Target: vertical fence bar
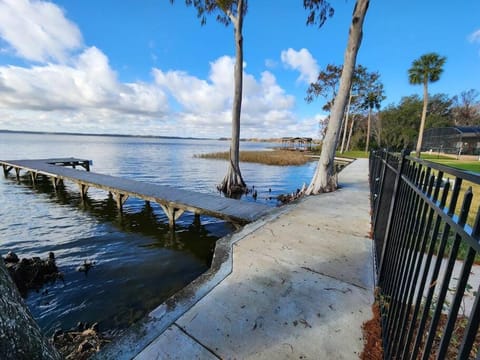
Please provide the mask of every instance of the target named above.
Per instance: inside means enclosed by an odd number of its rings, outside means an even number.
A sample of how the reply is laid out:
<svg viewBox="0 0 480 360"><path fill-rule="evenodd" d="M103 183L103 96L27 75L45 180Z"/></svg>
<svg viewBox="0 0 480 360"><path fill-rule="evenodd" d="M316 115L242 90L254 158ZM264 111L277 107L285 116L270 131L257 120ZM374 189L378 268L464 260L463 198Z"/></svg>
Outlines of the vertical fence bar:
<svg viewBox="0 0 480 360"><path fill-rule="evenodd" d="M424 331L428 318L431 303L433 298L435 286L436 278L440 269L440 264L437 257L437 261L428 286L429 290L426 298L420 323L417 329L417 335L410 359L416 359L419 351ZM430 266L434 253L442 221L440 214L437 214L437 217L431 239L430 247L428 253L424 273L422 281L426 283ZM449 192L450 184L448 181L445 185L441 200L439 206L439 210L442 211L445 209L447 199ZM440 247L439 252L443 257L443 253L446 242L442 241ZM416 305L419 309L422 298L420 295ZM441 237L445 236L445 234Z"/></svg>
<svg viewBox="0 0 480 360"><path fill-rule="evenodd" d="M477 294L471 311L469 321L460 349L458 357L459 360L467 358L470 353L479 327L480 319L480 284L476 294ZM478 242L480 241L480 206L478 207L476 217L472 233L472 237ZM470 246L469 253L473 250Z"/></svg>
<svg viewBox="0 0 480 360"><path fill-rule="evenodd" d="M409 264L410 271L405 290L405 298L408 301L404 304L400 317L402 320L400 327L400 338L398 342L398 347L400 354L405 348L403 345L406 333L405 331L411 310L411 308L416 290L416 286L421 266L424 257L423 255L426 245L426 241L423 235L426 228L426 223L431 222L431 216L427 221L427 217L429 206L426 201L421 201L421 215L420 222L417 221L418 226L414 234L412 241L414 243L414 247L411 260ZM430 197L433 189L434 181L433 177L430 177L430 168L427 167L426 176L429 180L425 180L422 192L426 194L427 197ZM414 321L413 319L409 321Z"/></svg>
<svg viewBox="0 0 480 360"><path fill-rule="evenodd" d="M427 360L431 351L434 339L436 335L436 330L441 316L443 303L444 303L455 261L459 246L459 242L455 241L452 247L450 254L449 261L447 265L439 295L438 296L435 311L429 329L429 335L426 341L423 354L423 360ZM455 182L451 200L451 206L448 210L448 215L452 216L454 213L460 190L462 179L457 177ZM450 226L446 224L442 241L442 245L446 244L450 230ZM465 208L462 207L462 214L459 216L464 225L468 214L468 209L465 213ZM438 253L437 262L439 268L443 258L443 254Z"/></svg>
<svg viewBox="0 0 480 360"><path fill-rule="evenodd" d="M477 295L480 293L480 285L479 285L475 299L470 316L469 321L460 349L457 359L460 360L466 359L468 358L474 343L476 335L478 331L480 320L480 296ZM479 353L476 357L478 358Z"/></svg>
<svg viewBox="0 0 480 360"><path fill-rule="evenodd" d="M422 264L425 264L423 268L423 272L420 283L417 289L413 288L412 289L407 307L411 307L414 300L414 296L416 295L416 299L415 304L407 333L405 344L403 348L402 358L407 358L411 342L413 337L413 333L417 319L423 295L426 280L428 273L429 265L431 260L431 256L425 255L425 252L434 215L434 209L425 205L429 211L427 222L422 235L422 244L418 254L419 258L415 271L414 282L416 285L422 269ZM441 182L432 175L430 178L429 190L427 192L427 196L430 196L432 192L432 187L434 188L432 200L436 202L438 197L439 189ZM402 335L406 334L402 331Z"/></svg>
<svg viewBox="0 0 480 360"><path fill-rule="evenodd" d="M388 295L392 297L392 293L396 280L397 280L398 270L400 263L401 241L398 235L399 230L402 220L405 216L405 208L408 204L408 196L407 189L402 180L403 174L409 174L413 170L409 163L405 162L402 173L400 175L398 188L396 196L396 201L394 205L394 212L389 215L388 221L390 225L388 237L386 237L386 241L390 247L387 255L390 265L387 272L392 275L388 278L390 278L383 287Z"/></svg>
<svg viewBox="0 0 480 360"><path fill-rule="evenodd" d="M422 183L425 175L421 165L414 167L414 171L412 180L412 186L405 182L404 186L408 189L407 212L407 221L406 226L399 226L401 231L399 237L402 243L402 249L399 262L401 266L399 270L399 276L394 288L396 301L394 302L389 315L393 317L389 332L390 344L386 353L388 358L390 353L395 352L398 346L398 340L400 331L399 322L404 311L405 293L409 277L411 260L413 255L412 251L414 234L417 226L417 214L420 208L420 197L416 193L411 186L417 187Z"/></svg>
<svg viewBox="0 0 480 360"><path fill-rule="evenodd" d="M400 180L401 176L405 162L405 153L402 153L398 169L393 192L392 197L386 229L385 234L385 238L379 267L378 284L382 284L383 268L383 264L385 253L387 249L388 245L388 241L390 234L392 224L392 219L395 213L395 208L396 198L400 184Z"/></svg>
<svg viewBox="0 0 480 360"><path fill-rule="evenodd" d="M470 273L475 257L475 252L471 247L464 262L453 301L450 307L450 311L445 329L441 341L438 354L436 359L443 359L446 355L448 347L457 317L458 313ZM444 282L447 282L447 289L445 294L448 289L448 281L451 277L451 273L455 264L457 253L461 242L461 238L457 233L452 249L449 261L449 266L446 273ZM465 195L459 220L459 225L464 226L468 216L473 195L471 186L465 194ZM447 274L449 275L447 280Z"/></svg>

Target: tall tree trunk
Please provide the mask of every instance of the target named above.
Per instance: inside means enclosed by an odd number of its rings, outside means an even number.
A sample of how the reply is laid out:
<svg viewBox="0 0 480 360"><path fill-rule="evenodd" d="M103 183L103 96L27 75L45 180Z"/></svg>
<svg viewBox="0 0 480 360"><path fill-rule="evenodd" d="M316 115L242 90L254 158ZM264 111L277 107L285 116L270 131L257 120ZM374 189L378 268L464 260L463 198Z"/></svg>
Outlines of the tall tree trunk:
<svg viewBox="0 0 480 360"><path fill-rule="evenodd" d="M378 147L381 147L382 145L382 122L380 114L377 112L376 122L377 126L377 135Z"/></svg>
<svg viewBox="0 0 480 360"><path fill-rule="evenodd" d="M372 110L370 107L369 110L367 124L367 130L366 141L365 152L368 153L370 140L371 128L371 116Z"/></svg>
<svg viewBox="0 0 480 360"><path fill-rule="evenodd" d="M244 9L244 0L239 0L237 6L237 17L230 16L234 26L234 30L236 57L234 72L234 94L232 112L232 134L230 150L230 161L227 173L221 184L217 188L227 195L230 196L244 192L247 187L242 177L239 165L240 126L241 107L242 103L243 79L243 37L242 33Z"/></svg>
<svg viewBox="0 0 480 360"><path fill-rule="evenodd" d="M348 41L344 57L343 69L340 80L339 90L334 102L330 117L329 125L323 143L320 157L316 171L309 186L306 191L307 195L333 191L337 188L337 177L334 170L334 159L340 130L349 92L351 87L357 54L362 41L362 29L365 16L368 9L369 0L357 0L353 11L352 20L349 31Z"/></svg>
<svg viewBox="0 0 480 360"><path fill-rule="evenodd" d="M427 75L424 81L424 87L423 106L421 120L416 149L416 157L419 158L420 156L422 145L424 129L425 125L426 117L428 102L428 78Z"/></svg>
<svg viewBox="0 0 480 360"><path fill-rule="evenodd" d="M0 256L0 358L3 360L33 360L31 359L54 360L61 359L61 357L53 346L42 334L37 324L31 315L10 276L2 258Z"/></svg>
<svg viewBox="0 0 480 360"><path fill-rule="evenodd" d="M355 116L355 114L352 118L350 126L348 138L346 146L346 151L349 151L350 147L351 139L353 131Z"/></svg>
<svg viewBox="0 0 480 360"><path fill-rule="evenodd" d="M352 97L352 92L350 88L350 93L348 102L347 109L345 116L345 119L343 127L343 136L342 140L340 153L343 154L345 150L346 132L347 134L348 126L348 122L350 109Z"/></svg>

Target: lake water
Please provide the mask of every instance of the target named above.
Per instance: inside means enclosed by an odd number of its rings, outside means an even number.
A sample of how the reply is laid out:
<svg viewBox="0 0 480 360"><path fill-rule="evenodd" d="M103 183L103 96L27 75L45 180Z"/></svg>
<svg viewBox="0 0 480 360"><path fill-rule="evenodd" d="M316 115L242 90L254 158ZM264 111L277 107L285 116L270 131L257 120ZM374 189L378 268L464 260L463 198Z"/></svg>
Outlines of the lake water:
<svg viewBox="0 0 480 360"><path fill-rule="evenodd" d="M217 219L201 216L201 225L194 224L194 215L186 213L178 220L175 232L169 230L167 218L156 204L147 205L142 200L128 198L121 216L106 192L96 189L89 189L87 200L81 201L77 187L67 183L64 190L55 192L49 183L31 185L26 177L19 184L11 174L7 179L1 175L0 183L0 255L14 250L20 257L40 256L45 259L52 250L65 280L46 285L40 292L30 292L26 300L34 316L44 331L50 334L57 328L69 329L80 321L92 323L99 322L101 330L122 329L140 318L209 268L216 240L235 230L230 224ZM194 158L195 154L229 150L229 142L213 140L200 140L36 134L0 133L0 160L74 157L94 160L91 171L148 182L173 186L205 193L218 194L215 186L221 181L227 170L226 161ZM300 166L280 167L246 163L241 163L242 174L249 187L254 185L258 192L257 201L277 207L277 201L270 199L277 195L293 191L312 178L316 162ZM265 149L276 145L265 143L241 142L241 150ZM96 262L87 275L76 270L85 260ZM254 201L251 197L245 196L240 201Z"/></svg>

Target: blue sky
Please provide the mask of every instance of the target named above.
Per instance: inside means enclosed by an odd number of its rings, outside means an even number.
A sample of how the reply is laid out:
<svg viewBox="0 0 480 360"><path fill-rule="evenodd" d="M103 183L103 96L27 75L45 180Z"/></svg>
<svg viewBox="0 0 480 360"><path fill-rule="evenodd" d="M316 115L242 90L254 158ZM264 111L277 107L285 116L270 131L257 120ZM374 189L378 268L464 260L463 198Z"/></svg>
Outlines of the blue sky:
<svg viewBox="0 0 480 360"><path fill-rule="evenodd" d="M205 26L201 26L194 9L185 7L184 2L179 0L172 6L168 0L77 1L65 0L51 2L27 0L0 0L0 129L214 137L229 136L234 57L233 28L218 24L212 16ZM241 137L318 136L318 120L326 115L322 112L323 98L307 105L304 100L307 84L329 63L342 64L354 0L332 1L336 13L321 29L305 26L306 13L300 0L251 0L244 24L245 81ZM372 71L380 71L387 97L382 106L398 102L402 96L421 93L421 87L408 85L407 71L413 60L425 53L433 51L447 57L444 73L439 82L430 85L430 93L446 93L451 96L472 88L480 90L480 4L477 0L465 0L454 6L448 1L422 0L387 1L371 0L364 26L364 36L357 61Z"/></svg>

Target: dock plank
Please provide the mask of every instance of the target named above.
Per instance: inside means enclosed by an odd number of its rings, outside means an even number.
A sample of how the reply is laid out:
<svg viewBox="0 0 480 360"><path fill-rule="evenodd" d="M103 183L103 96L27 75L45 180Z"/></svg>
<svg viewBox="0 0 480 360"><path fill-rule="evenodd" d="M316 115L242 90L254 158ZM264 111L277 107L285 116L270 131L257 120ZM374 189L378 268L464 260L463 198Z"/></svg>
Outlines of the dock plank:
<svg viewBox="0 0 480 360"><path fill-rule="evenodd" d="M180 210L190 211L195 213L208 215L236 223L244 224L254 221L270 212L272 208L266 205L238 200L176 188L170 186L147 183L125 178L69 168L63 166L53 165L49 162L61 164L76 160L81 161L87 161L82 159L69 158L64 159L20 160L0 160L0 164L6 167L11 167L51 177L74 182L79 184L97 188L117 194L122 194L161 204L168 207Z"/></svg>

